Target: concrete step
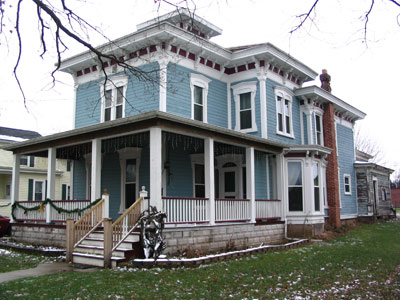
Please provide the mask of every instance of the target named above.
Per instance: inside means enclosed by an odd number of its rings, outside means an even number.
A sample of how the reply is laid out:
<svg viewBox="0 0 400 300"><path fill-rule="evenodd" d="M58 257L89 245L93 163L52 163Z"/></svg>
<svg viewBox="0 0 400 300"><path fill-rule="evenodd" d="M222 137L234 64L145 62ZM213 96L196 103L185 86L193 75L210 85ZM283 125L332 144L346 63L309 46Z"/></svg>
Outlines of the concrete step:
<svg viewBox="0 0 400 300"><path fill-rule="evenodd" d="M138 232L132 232L126 239L126 241L136 242L140 240L140 233ZM103 239L104 237L104 232L100 231L94 231L96 232L92 232L88 237L88 238L99 239Z"/></svg>
<svg viewBox="0 0 400 300"><path fill-rule="evenodd" d="M87 239L83 240L79 246L83 245L86 246L92 246L100 248L103 248L104 246L104 241L103 239L91 238L85 238ZM118 246L118 249L122 249L131 250L133 249L133 244L137 244L139 242L135 242L125 241Z"/></svg>
<svg viewBox="0 0 400 300"><path fill-rule="evenodd" d="M102 255L88 254L76 252L73 252L73 263L80 264L95 266L100 267L104 267L104 262L103 257ZM112 256L114 257L111 258L112 267L115 268L119 262L122 262L126 260L125 258Z"/></svg>
<svg viewBox="0 0 400 300"><path fill-rule="evenodd" d="M104 253L104 251L103 247L100 247L88 245L79 245L79 246L75 248L75 252L90 254L101 255L101 257ZM130 252L134 251L132 249L116 248L118 249L114 250L112 255L116 257L122 257L124 258L129 256L130 255L129 251Z"/></svg>

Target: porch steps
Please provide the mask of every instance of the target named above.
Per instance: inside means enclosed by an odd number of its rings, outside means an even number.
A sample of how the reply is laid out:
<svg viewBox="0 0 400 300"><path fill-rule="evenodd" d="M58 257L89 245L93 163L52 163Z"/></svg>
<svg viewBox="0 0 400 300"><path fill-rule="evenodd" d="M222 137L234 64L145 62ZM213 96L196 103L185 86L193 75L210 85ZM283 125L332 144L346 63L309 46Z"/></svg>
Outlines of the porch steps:
<svg viewBox="0 0 400 300"><path fill-rule="evenodd" d="M96 231L92 233L75 248L72 254L73 259L73 263L100 267L104 267L104 231ZM128 260L134 256L140 256L140 249L139 232L132 232L123 243L120 244L117 249L113 251L111 259L111 265L113 269L120 263Z"/></svg>

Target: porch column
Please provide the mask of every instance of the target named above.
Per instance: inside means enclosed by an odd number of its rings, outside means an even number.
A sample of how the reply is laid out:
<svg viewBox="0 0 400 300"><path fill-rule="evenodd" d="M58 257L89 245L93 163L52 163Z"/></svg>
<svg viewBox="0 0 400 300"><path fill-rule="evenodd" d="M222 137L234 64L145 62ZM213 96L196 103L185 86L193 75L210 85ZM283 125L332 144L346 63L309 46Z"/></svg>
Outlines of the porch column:
<svg viewBox="0 0 400 300"><path fill-rule="evenodd" d="M285 181L284 179L287 175L285 171L284 156L284 154L277 154L276 157L276 182L277 194L276 192L277 199L281 200L281 204L282 212L281 210L282 219L286 219L287 204L288 202L286 198L286 186Z"/></svg>
<svg viewBox="0 0 400 300"><path fill-rule="evenodd" d="M254 151L254 147L250 147L246 148L246 180L247 196L250 200L250 218L251 216L250 222L255 224L256 220L256 213L255 192L255 178Z"/></svg>
<svg viewBox="0 0 400 300"><path fill-rule="evenodd" d="M13 205L17 200L18 202L19 194L20 172L20 159L21 155L19 154L14 154L13 157L13 165L12 174L11 193L11 205ZM11 222L15 222L15 221L12 214L11 215Z"/></svg>
<svg viewBox="0 0 400 300"><path fill-rule="evenodd" d="M93 139L92 141L91 170L91 202L93 202L101 197L101 140L99 139Z"/></svg>
<svg viewBox="0 0 400 300"><path fill-rule="evenodd" d="M156 127L152 127L150 130L150 201L151 205L156 207L159 210L163 210L162 200L161 196L162 190L162 132L161 128Z"/></svg>
<svg viewBox="0 0 400 300"><path fill-rule="evenodd" d="M205 187L205 197L209 199L209 212L208 210L209 217L209 221L211 225L215 225L215 196L214 165L214 140L211 138L206 138L204 141L204 153Z"/></svg>
<svg viewBox="0 0 400 300"><path fill-rule="evenodd" d="M56 200L55 197L55 185L56 177L55 173L56 169L56 149L54 148L49 148L48 151L48 159L47 180L47 198L48 198L53 201ZM50 223L51 221L51 207L49 203L46 206L46 223Z"/></svg>

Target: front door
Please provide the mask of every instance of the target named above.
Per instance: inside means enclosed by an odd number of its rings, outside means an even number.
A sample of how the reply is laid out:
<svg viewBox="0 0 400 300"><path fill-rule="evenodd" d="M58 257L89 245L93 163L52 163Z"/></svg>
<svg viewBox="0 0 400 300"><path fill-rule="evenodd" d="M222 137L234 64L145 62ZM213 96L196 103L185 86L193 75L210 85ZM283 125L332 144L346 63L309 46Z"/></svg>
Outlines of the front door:
<svg viewBox="0 0 400 300"><path fill-rule="evenodd" d="M125 209L129 208L136 200L137 196L136 190L137 184L136 160L137 159L127 159L125 165Z"/></svg>
<svg viewBox="0 0 400 300"><path fill-rule="evenodd" d="M239 196L238 185L238 175L239 177L237 165L229 161L229 163L227 163L222 166L221 175L222 192L221 194L222 198L238 198Z"/></svg>

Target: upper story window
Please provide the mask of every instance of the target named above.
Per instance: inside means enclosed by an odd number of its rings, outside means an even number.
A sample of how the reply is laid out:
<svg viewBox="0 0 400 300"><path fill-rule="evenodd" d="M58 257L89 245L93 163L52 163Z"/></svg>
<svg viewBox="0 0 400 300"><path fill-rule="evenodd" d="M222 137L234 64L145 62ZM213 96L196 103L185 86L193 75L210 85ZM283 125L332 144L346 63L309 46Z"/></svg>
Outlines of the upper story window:
<svg viewBox="0 0 400 300"><path fill-rule="evenodd" d="M323 137L323 133L322 116L319 114L315 114L315 121L316 139L316 144L323 146L324 144Z"/></svg>
<svg viewBox="0 0 400 300"><path fill-rule="evenodd" d="M191 99L191 118L195 120L201 121L207 123L207 103L208 85L211 80L204 76L199 74L192 73L190 77Z"/></svg>
<svg viewBox="0 0 400 300"><path fill-rule="evenodd" d="M111 77L110 81L105 84L101 83L101 99L102 97L101 118L102 122L113 120L121 118L125 116L125 106L126 92L128 77L124 76Z"/></svg>
<svg viewBox="0 0 400 300"><path fill-rule="evenodd" d="M32 156L21 155L20 160L20 164L21 166L25 166L34 167L34 157Z"/></svg>
<svg viewBox="0 0 400 300"><path fill-rule="evenodd" d="M351 176L348 174L344 174L344 194L347 195L351 195Z"/></svg>
<svg viewBox="0 0 400 300"><path fill-rule="evenodd" d="M294 137L293 131L292 110L292 92L284 87L277 86L275 89L276 104L277 120L277 133L290 137Z"/></svg>
<svg viewBox="0 0 400 300"><path fill-rule="evenodd" d="M243 82L232 86L234 99L235 101L236 121L235 130L245 132L256 132L257 128L255 116L255 97L257 89L257 82L253 81L249 82Z"/></svg>

